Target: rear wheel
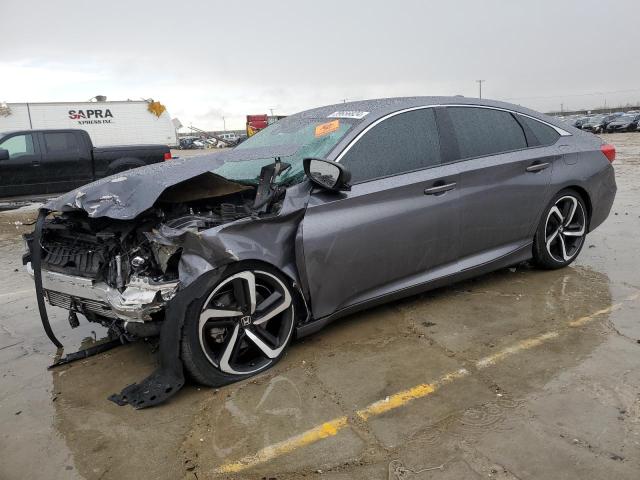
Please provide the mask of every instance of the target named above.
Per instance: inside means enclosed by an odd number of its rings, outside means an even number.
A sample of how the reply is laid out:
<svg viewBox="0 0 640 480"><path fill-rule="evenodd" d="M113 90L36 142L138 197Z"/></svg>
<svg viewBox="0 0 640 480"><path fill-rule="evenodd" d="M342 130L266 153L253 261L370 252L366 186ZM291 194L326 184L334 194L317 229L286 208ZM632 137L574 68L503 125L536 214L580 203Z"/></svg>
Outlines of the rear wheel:
<svg viewBox="0 0 640 480"><path fill-rule="evenodd" d="M544 213L534 239L533 253L535 263L542 268L553 269L565 267L574 261L583 247L586 235L588 218L585 204L581 196L573 190L565 190L556 195Z"/></svg>
<svg viewBox="0 0 640 480"><path fill-rule="evenodd" d="M186 369L197 382L210 386L220 386L246 378L265 370L275 364L283 355L292 338L295 323L294 296L286 281L277 271L261 267L254 269L232 267L226 271L225 277L212 287L204 302L191 309L185 320L182 341L182 356Z"/></svg>

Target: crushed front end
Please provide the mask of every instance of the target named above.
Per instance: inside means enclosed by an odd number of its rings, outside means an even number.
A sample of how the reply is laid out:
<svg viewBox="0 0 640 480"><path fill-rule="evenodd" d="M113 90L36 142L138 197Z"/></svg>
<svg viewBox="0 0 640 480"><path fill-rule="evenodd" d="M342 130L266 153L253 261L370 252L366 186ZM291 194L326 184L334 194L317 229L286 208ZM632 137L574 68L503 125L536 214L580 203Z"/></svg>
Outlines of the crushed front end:
<svg viewBox="0 0 640 480"><path fill-rule="evenodd" d="M222 202L206 201L167 205L155 208L140 217L130 221L105 218L90 218L84 210L50 215L44 223L40 240L42 285L44 297L50 305L69 310L71 327L77 326L76 314L82 314L88 321L98 323L128 338L158 335L167 302L175 296L180 284L178 266L182 249L176 241L168 240L189 232L194 233L251 216L251 212L241 194ZM33 275L32 259L34 235L29 233L25 238L29 250L24 259L28 272Z"/></svg>
<svg viewBox="0 0 640 480"><path fill-rule="evenodd" d="M285 237L292 244L311 189L299 184L292 188L276 185L274 180L288 165L276 159L275 163L263 166L257 184L250 185L228 180L209 171L186 172L180 171L176 182L152 181L140 174L129 178L117 177L71 192L48 204L40 211L34 232L25 236L27 252L22 258L27 270L34 278L38 305L45 332L56 346L63 347L49 324L46 304L68 310L70 327L79 326L78 314L107 328L113 345L158 335L160 367L142 382L128 386L119 394L110 397L114 402L143 408L161 403L180 389L185 382L179 349L182 326L190 304L201 294L199 281L208 275L219 275L227 264L248 259L268 261L284 270L295 271L292 252L280 244ZM71 355L75 360L107 349L98 348L91 353L83 351ZM148 190L135 190L135 186L149 183ZM280 252L276 257L265 257L269 252Z"/></svg>

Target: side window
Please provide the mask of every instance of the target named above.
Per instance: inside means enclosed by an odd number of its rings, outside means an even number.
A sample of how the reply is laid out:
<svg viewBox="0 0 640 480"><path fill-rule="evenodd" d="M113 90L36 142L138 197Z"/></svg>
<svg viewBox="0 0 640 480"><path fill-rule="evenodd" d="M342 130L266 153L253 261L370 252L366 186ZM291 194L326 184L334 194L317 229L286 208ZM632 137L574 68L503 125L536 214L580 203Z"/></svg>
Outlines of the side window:
<svg viewBox="0 0 640 480"><path fill-rule="evenodd" d="M513 150L527 148L527 143L523 129L509 112L484 108L468 107L446 107L457 139L460 152L460 158L466 158L496 154Z"/></svg>
<svg viewBox="0 0 640 480"><path fill-rule="evenodd" d="M69 132L61 132L59 133L44 133L44 138L46 149L48 153L78 153L78 144L75 135Z"/></svg>
<svg viewBox="0 0 640 480"><path fill-rule="evenodd" d="M385 120L374 127L358 140L340 161L350 170L352 176L352 182L355 183L398 174L440 164L440 147L437 127L433 108L412 111L396 115Z"/></svg>
<svg viewBox="0 0 640 480"><path fill-rule="evenodd" d="M527 135L535 137L529 140L529 146L545 146L554 144L559 139L560 135L556 130L536 120L522 115L518 115L517 118L525 127L528 130Z"/></svg>
<svg viewBox="0 0 640 480"><path fill-rule="evenodd" d="M24 135L16 135L11 137L0 143L0 148L8 151L9 153L10 159L18 158L22 156L34 154L34 148L32 134L26 134Z"/></svg>

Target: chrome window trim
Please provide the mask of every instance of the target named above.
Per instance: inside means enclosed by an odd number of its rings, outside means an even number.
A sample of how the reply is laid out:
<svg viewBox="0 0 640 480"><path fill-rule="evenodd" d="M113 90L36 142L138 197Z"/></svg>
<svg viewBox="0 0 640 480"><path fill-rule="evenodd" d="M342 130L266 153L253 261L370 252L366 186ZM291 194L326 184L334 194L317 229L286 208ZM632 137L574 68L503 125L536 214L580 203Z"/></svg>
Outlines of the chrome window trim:
<svg viewBox="0 0 640 480"><path fill-rule="evenodd" d="M518 112L510 112L527 118L528 118L550 127L554 129L560 136L572 136L572 134L561 128L549 123L531 116L529 115Z"/></svg>
<svg viewBox="0 0 640 480"><path fill-rule="evenodd" d="M466 104L434 104L430 105L427 105L412 107L393 112L390 113L378 119L369 125L356 136L340 153L334 162L339 163L343 157L366 133L379 124L387 119L403 113L424 109L440 107L455 107L478 108L488 109L502 111L516 115L520 115L541 123L552 128L562 136L572 136L572 134L554 125L529 115L504 108L480 105ZM535 147L526 147L529 148L537 148ZM507 152L499 152L503 153Z"/></svg>

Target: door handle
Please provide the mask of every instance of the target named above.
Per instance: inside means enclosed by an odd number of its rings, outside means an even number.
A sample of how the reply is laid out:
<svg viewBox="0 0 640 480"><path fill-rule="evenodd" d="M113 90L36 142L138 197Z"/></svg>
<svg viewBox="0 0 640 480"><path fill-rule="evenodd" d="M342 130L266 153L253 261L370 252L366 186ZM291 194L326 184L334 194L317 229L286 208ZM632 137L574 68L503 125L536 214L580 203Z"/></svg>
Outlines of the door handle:
<svg viewBox="0 0 640 480"><path fill-rule="evenodd" d="M528 172L536 172L541 171L549 167L550 163L548 162L544 162L546 163L535 163L527 167L526 170Z"/></svg>
<svg viewBox="0 0 640 480"><path fill-rule="evenodd" d="M425 195L435 195L440 194L453 189L456 187L456 183L452 181L452 183L440 185L425 189L424 192Z"/></svg>

